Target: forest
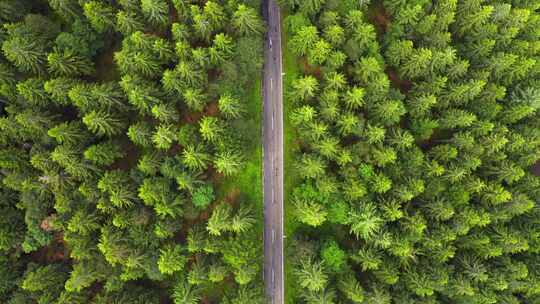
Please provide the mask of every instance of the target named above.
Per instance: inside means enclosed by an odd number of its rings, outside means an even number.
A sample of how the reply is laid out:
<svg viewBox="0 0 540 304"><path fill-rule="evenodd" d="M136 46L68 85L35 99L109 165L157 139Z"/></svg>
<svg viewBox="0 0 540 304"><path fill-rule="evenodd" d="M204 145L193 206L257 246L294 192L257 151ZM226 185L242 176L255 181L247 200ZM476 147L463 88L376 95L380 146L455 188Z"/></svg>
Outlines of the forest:
<svg viewBox="0 0 540 304"><path fill-rule="evenodd" d="M540 156L540 0L281 0L284 12L285 94L286 122L291 126L285 135L291 159L285 166L289 198L286 202L287 259L291 269L287 273L286 292L290 303L436 304L497 304L540 303L540 180L533 169Z"/></svg>
<svg viewBox="0 0 540 304"><path fill-rule="evenodd" d="M0 304L266 304L263 277L263 220L261 146L261 82L266 29L261 0L0 0L0 265ZM285 291L288 304L540 304L540 0L279 0L282 9L285 129Z"/></svg>
<svg viewBox="0 0 540 304"><path fill-rule="evenodd" d="M242 304L263 303L261 202L257 199L257 179L250 184L254 171L260 171L257 154L260 125L260 77L263 61L263 37L265 30L260 0L1 0L0 5L0 240L0 304L94 304L211 303Z"/></svg>

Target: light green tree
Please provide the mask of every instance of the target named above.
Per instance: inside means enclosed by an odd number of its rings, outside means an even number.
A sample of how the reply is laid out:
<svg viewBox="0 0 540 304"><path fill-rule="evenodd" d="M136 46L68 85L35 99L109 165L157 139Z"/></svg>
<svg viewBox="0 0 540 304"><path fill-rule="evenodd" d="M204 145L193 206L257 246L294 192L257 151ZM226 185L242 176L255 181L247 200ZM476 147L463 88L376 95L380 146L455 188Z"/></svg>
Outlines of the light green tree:
<svg viewBox="0 0 540 304"><path fill-rule="evenodd" d="M260 33L263 29L263 23L260 18L256 10L243 4L239 4L237 8L232 17L234 29L241 35L255 34Z"/></svg>
<svg viewBox="0 0 540 304"><path fill-rule="evenodd" d="M224 151L217 154L213 161L215 167L218 172L223 174L226 176L231 176L237 174L240 170L243 162L243 158L241 154L237 152L228 150L230 151Z"/></svg>
<svg viewBox="0 0 540 304"><path fill-rule="evenodd" d="M152 137L152 141L158 149L169 149L177 139L177 130L171 125L167 124L159 125Z"/></svg>
<svg viewBox="0 0 540 304"><path fill-rule="evenodd" d="M206 169L208 167L208 163L212 157L208 153L204 151L204 147L200 145L189 145L184 147L184 149L182 152L182 162L188 169L197 171Z"/></svg>
<svg viewBox="0 0 540 304"><path fill-rule="evenodd" d="M323 263L314 261L310 258L301 259L299 265L293 270L298 279L301 286L311 291L322 291L326 286L328 282L328 277L325 271Z"/></svg>
<svg viewBox="0 0 540 304"><path fill-rule="evenodd" d="M229 94L225 94L219 97L218 103L218 107L220 112L227 118L231 119L235 119L241 117L246 111L244 106L239 99Z"/></svg>
<svg viewBox="0 0 540 304"><path fill-rule="evenodd" d="M89 130L101 136L112 136L120 134L124 130L125 126L125 122L123 119L119 118L112 114L104 111L92 111L84 116L82 120Z"/></svg>
<svg viewBox="0 0 540 304"><path fill-rule="evenodd" d="M228 231L231 227L232 211L231 206L225 203L219 203L214 209L211 216L208 221L206 228L210 235L220 236L224 232Z"/></svg>
<svg viewBox="0 0 540 304"><path fill-rule="evenodd" d="M180 245L168 245L160 249L160 253L158 261L158 265L159 271L163 274L172 274L181 271L185 266L186 261L186 257L182 253Z"/></svg>
<svg viewBox="0 0 540 304"><path fill-rule="evenodd" d="M161 26L165 25L168 21L169 17L169 5L167 1L163 0L141 0L141 10L148 21L152 24L157 26Z"/></svg>
<svg viewBox="0 0 540 304"><path fill-rule="evenodd" d="M85 3L84 6L84 14L88 19L95 30L99 32L104 32L109 30L114 27L115 13L114 8L100 1L91 0Z"/></svg>

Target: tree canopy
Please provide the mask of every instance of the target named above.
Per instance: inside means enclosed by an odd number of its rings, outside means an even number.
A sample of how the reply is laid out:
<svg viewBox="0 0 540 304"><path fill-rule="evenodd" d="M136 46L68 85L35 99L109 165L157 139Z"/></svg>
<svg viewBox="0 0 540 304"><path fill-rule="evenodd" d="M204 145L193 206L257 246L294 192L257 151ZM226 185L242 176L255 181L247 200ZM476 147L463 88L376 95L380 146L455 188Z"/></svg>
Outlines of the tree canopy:
<svg viewBox="0 0 540 304"><path fill-rule="evenodd" d="M412 1L373 0L369 1L308 1L282 0L286 15L284 22L287 38L285 67L296 66L285 71L286 117L295 130L286 141L292 143L293 165L285 171L295 182L289 191L290 219L289 259L293 269L289 279L299 283L288 293L294 303L533 303L540 299L537 265L539 259L538 226L539 177L536 163L540 160L538 99L540 91L539 6L535 1L478 1L474 0Z"/></svg>
<svg viewBox="0 0 540 304"><path fill-rule="evenodd" d="M0 3L0 21L2 25L0 63L0 212L0 303L60 303L79 304L144 303L263 303L261 272L262 251L257 243L262 231L255 224L259 219L251 191L235 182L237 176L244 173L248 156L254 153L250 135L256 126L246 110L260 102L253 97L262 67L263 25L259 1L77 0L11 0ZM227 217L223 218L223 205L228 207Z"/></svg>

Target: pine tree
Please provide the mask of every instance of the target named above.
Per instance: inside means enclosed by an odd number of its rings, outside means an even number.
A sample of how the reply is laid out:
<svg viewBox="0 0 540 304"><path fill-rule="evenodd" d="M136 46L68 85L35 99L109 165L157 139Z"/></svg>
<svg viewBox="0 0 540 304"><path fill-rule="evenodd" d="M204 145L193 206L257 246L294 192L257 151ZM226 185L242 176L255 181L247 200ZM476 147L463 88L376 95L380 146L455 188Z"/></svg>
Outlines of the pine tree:
<svg viewBox="0 0 540 304"><path fill-rule="evenodd" d="M161 26L165 25L168 21L169 15L169 6L167 1L161 0L141 0L141 9L147 20L152 24L156 26Z"/></svg>
<svg viewBox="0 0 540 304"><path fill-rule="evenodd" d="M61 16L67 19L73 19L79 16L81 12L81 8L75 0L49 0L49 5Z"/></svg>
<svg viewBox="0 0 540 304"><path fill-rule="evenodd" d="M364 299L364 291L362 287L353 275L348 275L340 280L338 284L340 291L344 293L348 299L354 303L363 303Z"/></svg>
<svg viewBox="0 0 540 304"><path fill-rule="evenodd" d="M217 118L209 116L205 116L200 120L199 127L199 131L203 139L209 142L213 143L219 140L222 135L223 129L221 122Z"/></svg>
<svg viewBox="0 0 540 304"><path fill-rule="evenodd" d="M152 138L153 130L152 126L144 122L137 122L129 127L127 134L132 142L143 147L147 147L151 146L152 142Z"/></svg>
<svg viewBox="0 0 540 304"><path fill-rule="evenodd" d="M160 250L160 254L158 262L158 266L161 273L166 274L172 274L176 272L181 271L184 267L185 262L186 264L186 258L182 254L181 249L179 245L169 245Z"/></svg>
<svg viewBox="0 0 540 304"><path fill-rule="evenodd" d="M319 39L319 34L317 28L314 26L305 26L300 28L296 34L292 37L289 43L289 46L294 53L299 56L303 56L303 55L307 54L308 50L312 49L315 44Z"/></svg>
<svg viewBox="0 0 540 304"><path fill-rule="evenodd" d="M207 101L207 98L204 93L199 89L195 89L189 88L184 91L182 95L185 102L191 110L196 111L202 111Z"/></svg>
<svg viewBox="0 0 540 304"><path fill-rule="evenodd" d="M225 151L217 154L213 161L214 166L218 172L224 174L225 176L229 176L236 175L240 170L243 162L243 158L240 153L233 151Z"/></svg>
<svg viewBox="0 0 540 304"><path fill-rule="evenodd" d="M224 232L228 231L230 229L231 221L231 208L229 204L221 203L215 207L209 220L207 224L207 230L211 235L220 236Z"/></svg>
<svg viewBox="0 0 540 304"><path fill-rule="evenodd" d="M157 151L152 151L144 154L139 160L137 167L140 171L147 175L156 175L160 170L163 158L163 155Z"/></svg>
<svg viewBox="0 0 540 304"><path fill-rule="evenodd" d="M16 87L19 95L23 97L29 104L37 106L44 106L48 104L48 97L44 89L44 83L43 79L37 78L30 78L22 82L19 82Z"/></svg>
<svg viewBox="0 0 540 304"><path fill-rule="evenodd" d="M355 87L350 90L346 92L344 100L346 105L349 110L354 110L360 108L364 103L364 99L365 93L364 89L363 89L359 87Z"/></svg>
<svg viewBox="0 0 540 304"><path fill-rule="evenodd" d="M350 232L354 234L358 238L360 237L365 240L370 240L380 228L383 222L381 218L377 215L375 207L371 204L365 204L358 210L351 210L349 216Z"/></svg>
<svg viewBox="0 0 540 304"><path fill-rule="evenodd" d="M328 277L325 271L323 263L314 261L311 259L301 259L298 268L295 269L294 274L298 277L299 283L302 287L306 288L311 291L320 291L324 289L328 281Z"/></svg>
<svg viewBox="0 0 540 304"><path fill-rule="evenodd" d="M124 35L128 36L135 32L144 30L144 24L141 17L136 14L138 13L127 11L119 11L116 15L116 27Z"/></svg>
<svg viewBox="0 0 540 304"><path fill-rule="evenodd" d="M161 149L169 149L177 139L177 133L175 129L172 125L159 125L152 137L152 141L156 147L156 148Z"/></svg>
<svg viewBox="0 0 540 304"><path fill-rule="evenodd" d="M81 209L76 211L69 221L67 226L67 230L71 232L78 233L82 235L86 236L93 232L98 230L100 228L99 217L96 213L90 213L85 210Z"/></svg>
<svg viewBox="0 0 540 304"><path fill-rule="evenodd" d="M262 32L263 24L258 15L256 10L243 4L239 4L237 8L232 17L234 27L239 34L242 35L256 34Z"/></svg>
<svg viewBox="0 0 540 304"><path fill-rule="evenodd" d="M172 296L175 304L198 304L201 299L200 295L201 291L199 287L193 285L185 281L179 281L176 285Z"/></svg>
<svg viewBox="0 0 540 304"><path fill-rule="evenodd" d="M36 74L40 74L44 72L44 69L47 55L43 45L30 37L12 37L9 39L4 41L2 45L2 49L6 58L14 64L19 70Z"/></svg>
<svg viewBox="0 0 540 304"><path fill-rule="evenodd" d="M208 166L208 163L211 158L209 154L204 151L204 147L200 145L189 145L184 147L184 149L182 152L182 163L189 169L195 171L205 170Z"/></svg>
<svg viewBox="0 0 540 304"><path fill-rule="evenodd" d="M326 165L321 159L317 157L312 155L304 154L300 159L296 167L300 175L305 178L317 178L323 176Z"/></svg>
<svg viewBox="0 0 540 304"><path fill-rule="evenodd" d="M324 29L324 38L329 42L335 47L338 47L344 42L345 38L345 31L341 26L337 24L332 24L334 25L329 26Z"/></svg>
<svg viewBox="0 0 540 304"><path fill-rule="evenodd" d="M115 13L113 7L110 6L99 1L92 0L85 3L83 9L84 7L84 14L88 19L95 30L99 32L104 32L110 30L114 27Z"/></svg>
<svg viewBox="0 0 540 304"><path fill-rule="evenodd" d="M73 270L70 275L70 278L66 281L65 286L66 291L71 292L79 292L83 289L88 287L94 282L101 278L96 265L92 263L87 263L81 262L74 265Z"/></svg>
<svg viewBox="0 0 540 304"><path fill-rule="evenodd" d="M108 166L114 163L118 159L124 157L124 153L119 145L110 141L99 144L93 145L88 148L84 151L84 158L93 162L98 165L104 166Z"/></svg>
<svg viewBox="0 0 540 304"><path fill-rule="evenodd" d="M221 265L217 264L219 265L212 265L209 267L209 271L208 278L209 276L209 281L212 282L216 283L221 282L224 280L228 273L227 269L225 266Z"/></svg>
<svg viewBox="0 0 540 304"><path fill-rule="evenodd" d="M47 56L49 71L58 76L70 76L89 75L94 72L94 67L92 62L87 58L76 54L70 50L55 50Z"/></svg>
<svg viewBox="0 0 540 304"><path fill-rule="evenodd" d="M314 44L313 48L309 49L307 53L307 57L309 64L314 65L320 65L324 64L331 51L331 45L327 42L325 40L321 39Z"/></svg>
<svg viewBox="0 0 540 304"><path fill-rule="evenodd" d="M320 226L327 220L328 214L325 210L323 206L317 203L301 199L298 199L293 202L296 210L296 217L298 221L307 225L314 227Z"/></svg>
<svg viewBox="0 0 540 304"><path fill-rule="evenodd" d="M69 94L70 90L78 84L78 81L74 79L61 77L61 78L50 79L45 82L44 85L45 92L50 95L51 100L59 105L63 105L64 106L69 104L70 102Z"/></svg>
<svg viewBox="0 0 540 304"><path fill-rule="evenodd" d="M319 85L317 79L312 76L307 76L302 78L297 79L293 82L292 87L293 89L292 96L300 100L307 100L315 96L318 90Z"/></svg>
<svg viewBox="0 0 540 304"><path fill-rule="evenodd" d="M166 123L170 123L175 122L179 120L180 116L174 105L175 104L166 103L168 104L157 104L152 107L151 112L154 117L159 120Z"/></svg>
<svg viewBox="0 0 540 304"><path fill-rule="evenodd" d="M218 104L218 109L226 118L233 119L241 117L246 111L244 106L238 98L234 97L229 94L225 94L219 97Z"/></svg>
<svg viewBox="0 0 540 304"><path fill-rule="evenodd" d="M125 122L121 119L116 117L111 114L104 111L92 111L84 116L82 120L89 130L95 133L100 136L112 136L120 134L123 130L125 126Z"/></svg>
<svg viewBox="0 0 540 304"><path fill-rule="evenodd" d="M215 196L213 188L211 185L203 185L193 190L192 195L192 200L194 205L199 208L202 209L206 208L215 198ZM177 181L178 183L178 178Z"/></svg>
<svg viewBox="0 0 540 304"><path fill-rule="evenodd" d="M250 207L245 205L240 207L236 214L232 217L231 222L231 231L238 233L243 233L249 231L253 226L256 222L256 220Z"/></svg>

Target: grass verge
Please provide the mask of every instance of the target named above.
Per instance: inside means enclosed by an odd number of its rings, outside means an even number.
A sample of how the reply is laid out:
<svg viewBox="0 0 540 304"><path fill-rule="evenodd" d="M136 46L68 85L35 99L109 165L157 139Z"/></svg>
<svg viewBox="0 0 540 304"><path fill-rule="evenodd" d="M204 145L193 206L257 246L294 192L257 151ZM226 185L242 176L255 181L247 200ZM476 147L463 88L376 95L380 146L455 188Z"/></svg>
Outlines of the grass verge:
<svg viewBox="0 0 540 304"><path fill-rule="evenodd" d="M251 203L254 209L257 220L256 228L260 233L260 237L262 241L263 221L262 164L262 134L261 132L262 100L261 79L260 76L252 83L249 93L249 97L247 101L247 108L246 119L239 122L235 127L239 130L248 130L247 133L249 140L245 162L242 171L233 177L225 178L218 188L217 192L219 198L224 199L239 199Z"/></svg>
<svg viewBox="0 0 540 304"><path fill-rule="evenodd" d="M285 95L283 99L284 121L284 227L287 238L285 242L285 303L289 304L293 304L298 292L294 281L292 277L292 264L288 254L290 251L290 243L295 233L298 223L294 219L294 209L290 202L293 189L300 181L294 170L295 154L298 149L298 136L294 128L289 119L289 114L293 109L293 105ZM299 73L298 63L295 55L290 52L287 46L287 29L283 21L287 17L288 13L284 11L282 21L282 45L283 67L285 75L283 79L284 94L286 95L293 81Z"/></svg>

